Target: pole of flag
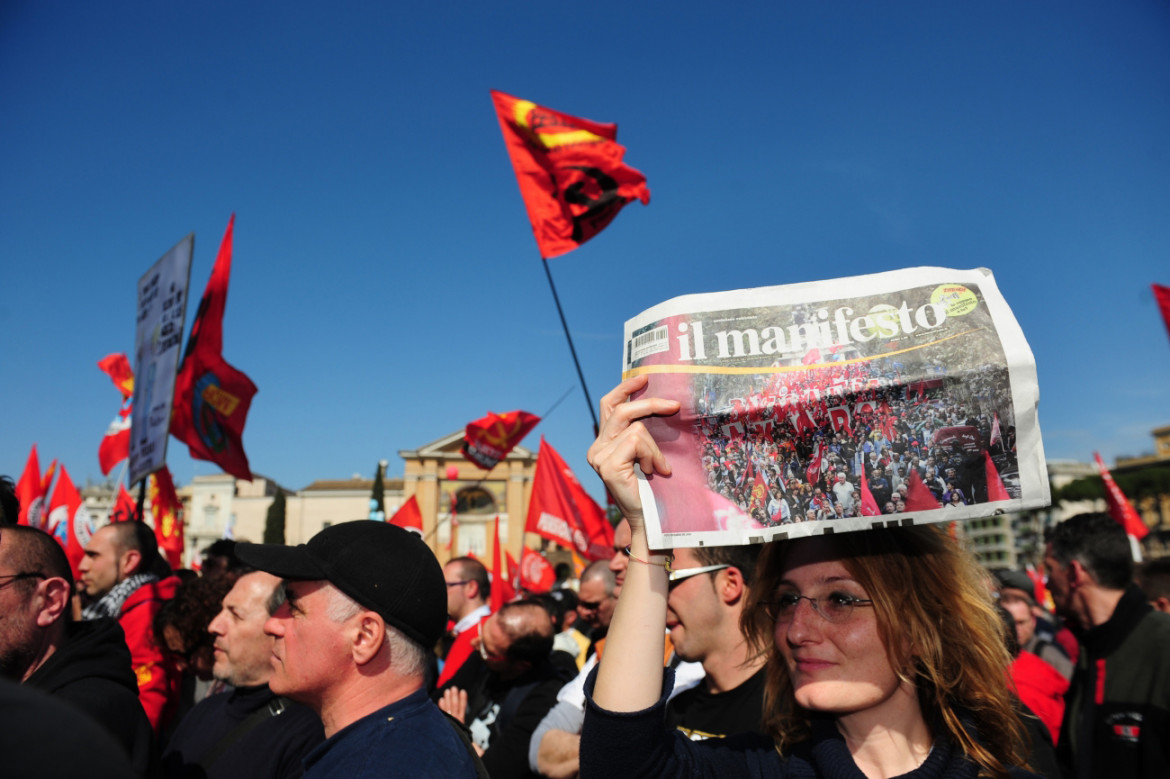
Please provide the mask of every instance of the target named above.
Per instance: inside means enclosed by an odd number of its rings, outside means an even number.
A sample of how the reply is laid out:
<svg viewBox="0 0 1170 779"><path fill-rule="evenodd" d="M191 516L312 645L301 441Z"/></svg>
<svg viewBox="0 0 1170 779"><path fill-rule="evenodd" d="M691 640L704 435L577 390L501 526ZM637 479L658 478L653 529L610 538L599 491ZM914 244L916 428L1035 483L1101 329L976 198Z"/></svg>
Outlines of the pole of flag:
<svg viewBox="0 0 1170 779"><path fill-rule="evenodd" d="M563 328L589 411L593 424L594 435L598 434L599 428L597 415L590 396L570 333L548 265L548 261L542 258L541 263L544 267L550 288Z"/></svg>

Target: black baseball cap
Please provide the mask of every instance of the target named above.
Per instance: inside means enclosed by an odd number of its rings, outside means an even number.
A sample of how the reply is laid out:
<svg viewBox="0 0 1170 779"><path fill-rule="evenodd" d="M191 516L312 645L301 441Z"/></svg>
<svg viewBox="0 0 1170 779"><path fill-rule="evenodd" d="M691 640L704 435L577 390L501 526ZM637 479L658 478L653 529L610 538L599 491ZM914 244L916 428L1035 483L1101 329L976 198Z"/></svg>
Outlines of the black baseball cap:
<svg viewBox="0 0 1170 779"><path fill-rule="evenodd" d="M290 580L326 580L364 607L377 612L385 621L425 647L431 648L444 632L447 621L446 587L442 569L433 553L418 534L387 523L362 519L333 525L320 531L306 543L295 547L271 544L238 543L235 555L245 563L265 572Z"/></svg>
<svg viewBox="0 0 1170 779"><path fill-rule="evenodd" d="M1035 586L1028 574L1023 571L1006 570L995 573L999 581L1001 589L1011 589L1019 591L1023 593L1030 604L1035 605L1035 597L1034 599Z"/></svg>

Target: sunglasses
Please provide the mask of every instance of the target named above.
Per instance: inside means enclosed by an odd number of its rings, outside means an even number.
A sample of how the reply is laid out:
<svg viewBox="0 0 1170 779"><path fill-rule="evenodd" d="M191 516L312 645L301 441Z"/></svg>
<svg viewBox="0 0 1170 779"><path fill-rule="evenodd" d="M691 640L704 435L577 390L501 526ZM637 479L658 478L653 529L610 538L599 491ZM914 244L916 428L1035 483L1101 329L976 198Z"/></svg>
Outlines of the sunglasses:
<svg viewBox="0 0 1170 779"><path fill-rule="evenodd" d="M668 576L668 586L672 588L682 581L693 576L729 568L730 564L717 564L692 568L680 569L673 569Z"/></svg>

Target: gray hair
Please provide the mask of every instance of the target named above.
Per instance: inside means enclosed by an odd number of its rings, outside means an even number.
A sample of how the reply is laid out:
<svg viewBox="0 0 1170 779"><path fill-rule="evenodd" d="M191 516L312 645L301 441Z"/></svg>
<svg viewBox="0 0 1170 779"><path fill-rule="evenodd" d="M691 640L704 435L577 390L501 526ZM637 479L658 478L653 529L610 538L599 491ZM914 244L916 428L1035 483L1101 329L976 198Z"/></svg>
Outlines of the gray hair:
<svg viewBox="0 0 1170 779"><path fill-rule="evenodd" d="M422 677L427 669L426 649L394 627L386 624L384 639L390 653L390 669L399 676L408 677ZM363 611L363 607L346 594L331 584L328 589L330 593L330 599L327 609L327 615L334 623L342 623Z"/></svg>

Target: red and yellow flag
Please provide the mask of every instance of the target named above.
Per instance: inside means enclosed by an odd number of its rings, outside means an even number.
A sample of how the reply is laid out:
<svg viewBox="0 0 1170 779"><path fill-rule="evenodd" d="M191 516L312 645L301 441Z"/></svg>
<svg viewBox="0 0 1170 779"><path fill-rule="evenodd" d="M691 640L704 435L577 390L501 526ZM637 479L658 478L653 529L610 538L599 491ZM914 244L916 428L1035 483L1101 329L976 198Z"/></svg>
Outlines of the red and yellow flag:
<svg viewBox="0 0 1170 779"><path fill-rule="evenodd" d="M501 461L540 421L540 417L521 410L517 410L501 414L497 414L489 411L486 417L473 421L466 426L462 449L464 457L481 468L489 470Z"/></svg>
<svg viewBox="0 0 1170 779"><path fill-rule="evenodd" d="M184 546L184 529L181 502L177 495L169 469L165 466L149 476L148 489L156 538L172 568L180 568Z"/></svg>
<svg viewBox="0 0 1170 779"><path fill-rule="evenodd" d="M542 257L548 259L575 249L605 228L625 205L635 199L648 205L650 194L644 174L623 163L625 148L616 142L617 125L600 123L566 114L493 90L491 94L506 145Z"/></svg>

